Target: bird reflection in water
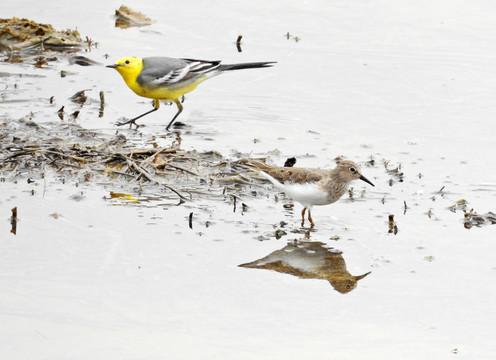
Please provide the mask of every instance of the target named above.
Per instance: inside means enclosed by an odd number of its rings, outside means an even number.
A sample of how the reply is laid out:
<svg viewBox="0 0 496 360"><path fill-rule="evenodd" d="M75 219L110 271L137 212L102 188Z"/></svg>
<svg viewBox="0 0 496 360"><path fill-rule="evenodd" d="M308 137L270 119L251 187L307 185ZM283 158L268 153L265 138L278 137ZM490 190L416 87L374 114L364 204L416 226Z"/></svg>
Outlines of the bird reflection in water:
<svg viewBox="0 0 496 360"><path fill-rule="evenodd" d="M346 268L346 264L341 251L327 247L323 242L298 241L296 240L287 244L284 248L277 250L262 258L249 263L238 265L241 267L273 270L283 273L287 273L305 279L321 279L328 280L335 290L343 294L347 293L356 288L358 281L367 276L370 272L356 276L350 274Z"/></svg>

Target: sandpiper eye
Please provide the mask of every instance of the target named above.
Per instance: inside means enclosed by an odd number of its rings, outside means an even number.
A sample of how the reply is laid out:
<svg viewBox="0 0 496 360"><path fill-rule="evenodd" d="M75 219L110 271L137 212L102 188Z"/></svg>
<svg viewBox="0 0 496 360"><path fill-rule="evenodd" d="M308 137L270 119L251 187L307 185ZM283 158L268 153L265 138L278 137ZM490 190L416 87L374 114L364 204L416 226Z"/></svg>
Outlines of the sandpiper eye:
<svg viewBox="0 0 496 360"><path fill-rule="evenodd" d="M349 169L351 173L352 171L352 173L356 172L356 169L354 167L350 167Z"/></svg>
<svg viewBox="0 0 496 360"><path fill-rule="evenodd" d="M128 60L125 61L126 64L130 64L130 61Z"/></svg>

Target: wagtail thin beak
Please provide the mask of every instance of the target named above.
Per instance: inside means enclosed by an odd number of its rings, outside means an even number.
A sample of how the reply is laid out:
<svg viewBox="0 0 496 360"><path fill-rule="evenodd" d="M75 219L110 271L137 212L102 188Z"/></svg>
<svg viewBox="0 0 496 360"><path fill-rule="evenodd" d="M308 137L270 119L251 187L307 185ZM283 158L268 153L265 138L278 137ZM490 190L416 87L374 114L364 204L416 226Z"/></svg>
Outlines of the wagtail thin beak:
<svg viewBox="0 0 496 360"><path fill-rule="evenodd" d="M107 65L106 67L110 68L114 68L114 69L120 66L121 65L113 64L111 65Z"/></svg>
<svg viewBox="0 0 496 360"><path fill-rule="evenodd" d="M375 185L369 180L364 176L362 175L358 178L364 181L365 182L366 182L375 187Z"/></svg>

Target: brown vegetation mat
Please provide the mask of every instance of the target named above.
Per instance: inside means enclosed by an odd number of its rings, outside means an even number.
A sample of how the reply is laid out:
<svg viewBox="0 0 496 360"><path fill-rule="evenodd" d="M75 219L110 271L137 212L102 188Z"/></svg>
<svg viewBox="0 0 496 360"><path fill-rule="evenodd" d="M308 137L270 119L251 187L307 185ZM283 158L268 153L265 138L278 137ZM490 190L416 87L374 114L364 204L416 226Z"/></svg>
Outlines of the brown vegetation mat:
<svg viewBox="0 0 496 360"><path fill-rule="evenodd" d="M207 194L215 188L215 194L241 191L240 184L252 182L231 167L229 162L216 152L183 151L179 147L180 141L174 141L170 147L158 147L153 139L141 141L141 146L129 140L121 133L109 138L96 132L87 130L74 123L55 123L53 127L41 126L27 119L0 123L0 175L4 179L40 179L49 175L64 179L74 178L81 182L111 182L124 188L129 184L142 186L144 184L158 186L172 192L182 199L191 198L193 193Z"/></svg>

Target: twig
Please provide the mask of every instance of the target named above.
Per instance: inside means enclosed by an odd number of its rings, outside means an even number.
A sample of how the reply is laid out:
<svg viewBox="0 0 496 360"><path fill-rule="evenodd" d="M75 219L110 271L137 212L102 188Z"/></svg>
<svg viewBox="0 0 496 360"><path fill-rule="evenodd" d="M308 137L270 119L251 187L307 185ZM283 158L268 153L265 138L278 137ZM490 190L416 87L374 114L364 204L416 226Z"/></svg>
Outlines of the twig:
<svg viewBox="0 0 496 360"><path fill-rule="evenodd" d="M173 154L177 153L177 149L163 148L159 148L161 149L150 149L136 150L129 152L128 156L132 156L135 154L139 155L142 154L152 154L149 156L153 156L157 154L158 153L168 153Z"/></svg>
<svg viewBox="0 0 496 360"><path fill-rule="evenodd" d="M176 151L175 149L164 148L160 148L162 149L159 149L154 153L144 160L145 164L146 163L152 162L155 157L161 153L165 153L166 152L171 153L170 150L174 150L174 154ZM133 151L131 154L139 153Z"/></svg>
<svg viewBox="0 0 496 360"><path fill-rule="evenodd" d="M177 191L177 190L170 186L162 183L159 181L153 178L153 176L131 159L128 157L122 154L115 154L122 157L123 157L126 161L130 167L132 167L142 175L148 180L152 182L155 182L161 185L177 194L181 199L187 199L182 195Z"/></svg>
<svg viewBox="0 0 496 360"><path fill-rule="evenodd" d="M132 160L126 157L126 161L128 165L129 166L133 168L137 171L148 180L151 182L155 182L159 183L159 182L152 178L152 176L144 169L138 165Z"/></svg>
<svg viewBox="0 0 496 360"><path fill-rule="evenodd" d="M87 163L88 161L88 160L81 157L78 157L73 155L69 155L59 152L51 150L41 150L42 155L44 153L57 155L63 157L64 157L80 162Z"/></svg>
<svg viewBox="0 0 496 360"><path fill-rule="evenodd" d="M182 171L188 173L192 175L198 176L200 175L194 172L179 166L166 162L164 165L165 166L169 166Z"/></svg>

